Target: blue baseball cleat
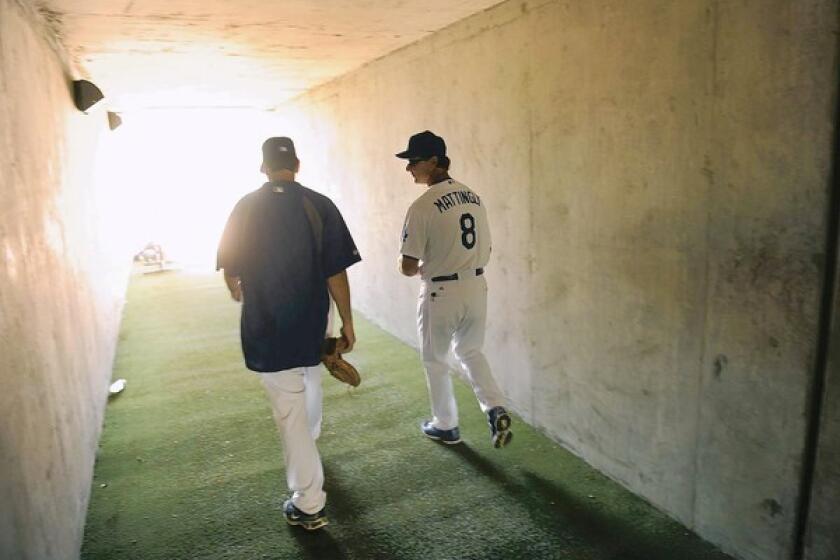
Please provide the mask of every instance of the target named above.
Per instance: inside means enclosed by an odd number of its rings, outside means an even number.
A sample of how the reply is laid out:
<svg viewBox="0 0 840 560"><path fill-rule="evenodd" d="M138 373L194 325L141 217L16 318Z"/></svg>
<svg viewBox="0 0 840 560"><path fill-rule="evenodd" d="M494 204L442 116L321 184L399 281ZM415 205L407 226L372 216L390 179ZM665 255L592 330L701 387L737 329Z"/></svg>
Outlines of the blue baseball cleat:
<svg viewBox="0 0 840 560"><path fill-rule="evenodd" d="M461 442L460 434L458 427L447 430L442 430L437 428L432 425L431 421L426 421L421 425L421 429L425 435L431 439L440 441L443 443L451 445L456 444Z"/></svg>
<svg viewBox="0 0 840 560"><path fill-rule="evenodd" d="M491 438L494 448L500 448L505 446L512 440L512 434L509 429L511 424L511 419L504 407L497 406L489 410L487 414L491 432Z"/></svg>
<svg viewBox="0 0 840 560"><path fill-rule="evenodd" d="M325 509L321 509L318 513L310 514L305 513L299 509L292 503L291 499L284 501L284 516L288 524L300 526L306 530L310 531L319 529L329 524L329 522L325 514Z"/></svg>

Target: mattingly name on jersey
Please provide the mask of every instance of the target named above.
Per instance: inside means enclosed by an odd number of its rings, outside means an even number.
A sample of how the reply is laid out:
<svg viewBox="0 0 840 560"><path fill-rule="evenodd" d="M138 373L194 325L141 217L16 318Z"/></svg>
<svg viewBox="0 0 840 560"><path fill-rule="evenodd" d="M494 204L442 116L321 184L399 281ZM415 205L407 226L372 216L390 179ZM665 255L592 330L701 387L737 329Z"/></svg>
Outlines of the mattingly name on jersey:
<svg viewBox="0 0 840 560"><path fill-rule="evenodd" d="M472 204L481 205L480 197L478 197L475 193L468 191L454 191L440 197L434 201L434 205L438 208L439 212L441 213L457 205L464 204Z"/></svg>

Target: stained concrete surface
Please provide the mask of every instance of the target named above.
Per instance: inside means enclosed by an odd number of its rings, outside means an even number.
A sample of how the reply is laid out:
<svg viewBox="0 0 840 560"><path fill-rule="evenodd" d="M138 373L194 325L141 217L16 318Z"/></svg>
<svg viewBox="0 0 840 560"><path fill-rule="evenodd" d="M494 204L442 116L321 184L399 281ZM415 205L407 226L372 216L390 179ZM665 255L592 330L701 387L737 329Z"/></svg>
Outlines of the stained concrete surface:
<svg viewBox="0 0 840 560"><path fill-rule="evenodd" d="M22 560L76 558L80 546L95 452L100 431L119 318L120 286L115 287L113 270L103 250L103 238L96 226L93 159L106 129L104 115L82 115L72 104L68 67L62 62L63 56L28 5L12 0L0 0L0 219L0 454L0 558Z"/></svg>
<svg viewBox="0 0 840 560"><path fill-rule="evenodd" d="M304 0L267 1L263 0L210 1L178 0L36 0L56 34L60 36L80 70L90 74L107 94L112 107L122 110L163 106L238 106L271 108L321 83L422 38L462 18L498 3L500 0L427 0L421 3L405 0L319 0L315 2Z"/></svg>
<svg viewBox="0 0 840 560"><path fill-rule="evenodd" d="M794 536L805 428L807 395L814 372L825 243L834 118L837 95L837 3L827 2L779 2L772 5L720 3L710 15L717 36L714 46L717 61L710 94L716 116L712 122L716 140L709 153L708 283L697 457L696 516L702 532L723 540L726 525L750 521L752 531L742 542L756 557L789 557Z"/></svg>
<svg viewBox="0 0 840 560"><path fill-rule="evenodd" d="M303 182L330 192L346 215L367 265L352 272L355 302L370 316L406 341L416 344L414 309L417 285L394 272L404 210L420 192L394 155L412 133L428 128L447 138L455 176L480 192L488 208L494 237L492 259L487 271L490 293L488 352L495 372L517 411L596 466L730 552L749 559L787 559L792 552L809 383L816 340L836 80L836 1L789 2L534 2L507 2L298 98L285 112L289 133L300 139Z"/></svg>
<svg viewBox="0 0 840 560"><path fill-rule="evenodd" d="M840 532L837 527L838 509L840 502L840 409L837 405L840 401L840 277L836 259L834 291L829 339L824 392L822 396L822 412L819 422L819 430L818 449L805 542L805 560L816 560L840 558ZM840 246L840 238L835 246L835 252Z"/></svg>

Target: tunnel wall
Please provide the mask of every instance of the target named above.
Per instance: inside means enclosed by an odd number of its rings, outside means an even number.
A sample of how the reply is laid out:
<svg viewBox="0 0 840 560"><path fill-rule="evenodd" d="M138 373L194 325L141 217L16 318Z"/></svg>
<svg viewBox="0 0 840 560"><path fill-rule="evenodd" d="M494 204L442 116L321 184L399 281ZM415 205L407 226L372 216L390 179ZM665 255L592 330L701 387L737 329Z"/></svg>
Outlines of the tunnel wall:
<svg viewBox="0 0 840 560"><path fill-rule="evenodd" d="M834 288L829 323L824 388L820 418L816 462L805 543L805 560L816 560L840 558L840 532L838 528L837 506L840 502L840 409L837 405L840 401L840 263L840 228L833 232L835 236ZM836 199L833 211L837 212L840 201L840 180L835 162L835 193ZM835 132L840 140L840 131Z"/></svg>
<svg viewBox="0 0 840 560"><path fill-rule="evenodd" d="M298 138L302 182L331 194L346 216L365 261L350 272L354 304L396 336L416 346L415 305L419 282L398 275L396 261L405 209L421 192L393 154L403 149L409 134L429 128L447 138L454 176L477 190L488 208L493 235L486 350L496 375L518 413L594 465L729 552L748 559L787 559L792 552L805 428L807 391L814 369L834 104L837 93L837 2L779 0L646 2L511 1L476 15L311 92L282 109L288 133Z"/></svg>
<svg viewBox="0 0 840 560"><path fill-rule="evenodd" d="M21 560L78 558L97 442L100 433L118 327L122 284L110 265L98 229L103 221L97 213L96 173L93 161L107 131L103 112L80 113L73 107L70 76L62 52L30 4L13 0L0 0L0 221L0 407L0 505L0 558Z"/></svg>

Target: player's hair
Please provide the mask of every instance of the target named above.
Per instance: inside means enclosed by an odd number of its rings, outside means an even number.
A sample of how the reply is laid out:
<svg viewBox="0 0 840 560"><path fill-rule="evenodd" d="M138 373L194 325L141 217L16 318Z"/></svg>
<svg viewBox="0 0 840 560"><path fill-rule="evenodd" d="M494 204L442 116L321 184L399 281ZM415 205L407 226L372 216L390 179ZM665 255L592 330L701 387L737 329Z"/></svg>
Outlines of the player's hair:
<svg viewBox="0 0 840 560"><path fill-rule="evenodd" d="M441 169L446 170L448 171L450 166L451 161L450 160L447 156L437 156L437 167Z"/></svg>

